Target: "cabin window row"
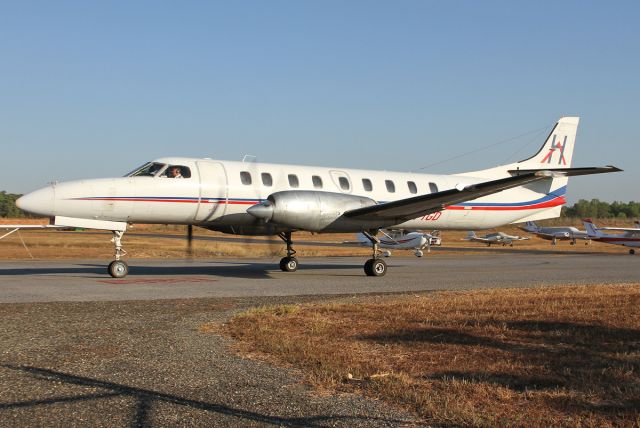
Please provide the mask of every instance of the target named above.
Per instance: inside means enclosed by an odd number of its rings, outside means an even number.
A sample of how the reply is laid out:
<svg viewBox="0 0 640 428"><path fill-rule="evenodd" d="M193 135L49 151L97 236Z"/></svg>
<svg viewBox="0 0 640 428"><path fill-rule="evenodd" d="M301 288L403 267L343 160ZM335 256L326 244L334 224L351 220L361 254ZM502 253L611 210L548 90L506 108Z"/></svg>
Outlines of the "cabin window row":
<svg viewBox="0 0 640 428"><path fill-rule="evenodd" d="M239 172L242 185L252 185L253 182L251 173L247 171ZM299 188L300 184L299 177L295 174L287 174L288 185L292 188ZM260 174L262 184L267 187L273 186L273 179L271 174L264 172ZM340 188L345 191L350 191L350 182L345 176L339 176L338 183ZM313 188L318 189L323 189L323 181L321 177L313 174L312 179ZM396 193L396 186L394 180L385 180L385 186L388 193ZM371 180L367 178L362 178L362 184L365 191L369 192L373 191L373 184ZM418 194L417 184L413 181L406 181L407 189L412 194ZM438 192L438 186L433 182L428 183L430 192L434 193Z"/></svg>

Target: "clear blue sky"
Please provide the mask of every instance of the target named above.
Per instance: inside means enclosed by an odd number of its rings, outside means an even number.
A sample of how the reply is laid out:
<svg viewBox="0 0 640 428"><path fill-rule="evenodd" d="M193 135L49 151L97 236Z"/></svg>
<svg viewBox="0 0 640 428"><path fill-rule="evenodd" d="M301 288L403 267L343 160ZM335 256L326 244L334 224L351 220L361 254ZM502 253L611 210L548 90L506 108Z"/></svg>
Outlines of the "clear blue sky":
<svg viewBox="0 0 640 428"><path fill-rule="evenodd" d="M533 142L533 134L425 170L440 173L474 170L522 158L536 150L557 118L565 114L582 116L573 166L617 165L626 171L608 176L572 178L567 199L640 200L640 2L548 1L526 2L502 1L340 1L192 1L170 2L148 1L22 1L0 3L0 153L3 171L0 189L23 194L50 181L122 175L145 161L161 156L176 155L238 160L245 154L256 155L260 161L393 170L414 170L546 126Z"/></svg>

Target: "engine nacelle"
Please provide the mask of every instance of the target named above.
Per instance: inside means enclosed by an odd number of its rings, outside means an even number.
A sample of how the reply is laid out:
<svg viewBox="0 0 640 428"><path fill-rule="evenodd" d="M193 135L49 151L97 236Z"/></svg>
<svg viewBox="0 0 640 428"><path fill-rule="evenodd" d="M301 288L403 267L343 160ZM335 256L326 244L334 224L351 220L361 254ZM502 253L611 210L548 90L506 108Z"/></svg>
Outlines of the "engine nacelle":
<svg viewBox="0 0 640 428"><path fill-rule="evenodd" d="M257 218L294 229L316 232L351 231L354 227L350 219L342 217L343 213L350 210L375 205L375 201L370 198L339 193L315 191L284 191L271 194L265 202L250 207L247 212Z"/></svg>

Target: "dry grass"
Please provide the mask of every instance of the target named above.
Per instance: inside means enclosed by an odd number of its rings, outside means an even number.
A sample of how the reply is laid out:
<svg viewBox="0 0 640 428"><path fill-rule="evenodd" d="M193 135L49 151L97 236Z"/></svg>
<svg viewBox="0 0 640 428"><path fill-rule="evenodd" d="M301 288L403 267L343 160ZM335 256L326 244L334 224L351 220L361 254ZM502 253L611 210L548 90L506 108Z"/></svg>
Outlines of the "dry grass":
<svg viewBox="0 0 640 428"><path fill-rule="evenodd" d="M112 258L113 246L109 241L111 236L109 232L81 231L74 232L54 230L47 231L23 230L0 241L0 259L27 259L31 257L20 240L23 239L34 259ZM243 237L208 231L200 228L194 228L195 236L235 238L237 242L219 242L195 240L193 258L237 257L279 257L285 254L285 245L276 237ZM185 240L157 237L135 237L135 232L156 235L168 234L186 236L186 227L174 225L142 225L134 224L125 234L123 240L124 247L133 258L185 258L186 244ZM294 233L295 247L300 257L323 256L360 256L365 257L370 254L370 249L340 245L345 241L355 241L355 234L313 234L305 232ZM573 252L596 252L627 253L627 248L599 243L587 245L580 241L573 247L567 242L560 242L554 247L547 241L532 236L531 240L516 242L513 248L505 247L515 252L525 250L569 250ZM461 250L467 253L484 252L485 245L461 240L467 235L465 231L442 231L443 247ZM0 219L0 224L46 224L48 219ZM527 236L527 234L512 225L498 229L509 234ZM305 246L305 241L333 242L337 245L330 247ZM394 251L395 256L411 256L411 251ZM489 230L477 233L481 235L497 230ZM444 253L433 252L430 256L437 256Z"/></svg>
<svg viewBox="0 0 640 428"><path fill-rule="evenodd" d="M411 408L435 425L511 426L639 426L640 419L640 283L618 286L563 287L463 292L443 292L399 298L380 297L356 303L290 306L256 309L236 317L226 327L227 332L240 341L240 347L245 353L267 355L272 359L302 368L312 383L341 391L357 391Z"/></svg>

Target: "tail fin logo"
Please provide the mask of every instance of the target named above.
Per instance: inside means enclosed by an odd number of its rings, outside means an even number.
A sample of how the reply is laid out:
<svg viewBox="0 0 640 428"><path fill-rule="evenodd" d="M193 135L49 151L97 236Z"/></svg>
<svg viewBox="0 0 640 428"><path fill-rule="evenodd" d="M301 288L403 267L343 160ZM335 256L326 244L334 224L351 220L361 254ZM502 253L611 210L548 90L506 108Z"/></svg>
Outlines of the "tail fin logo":
<svg viewBox="0 0 640 428"><path fill-rule="evenodd" d="M551 164L553 156L557 149L560 155L557 165L566 165L566 160L564 156L564 151L566 146L567 138L565 135L562 143L558 140L556 144L557 137L554 133L552 142L549 151L540 163L544 163Z"/></svg>

